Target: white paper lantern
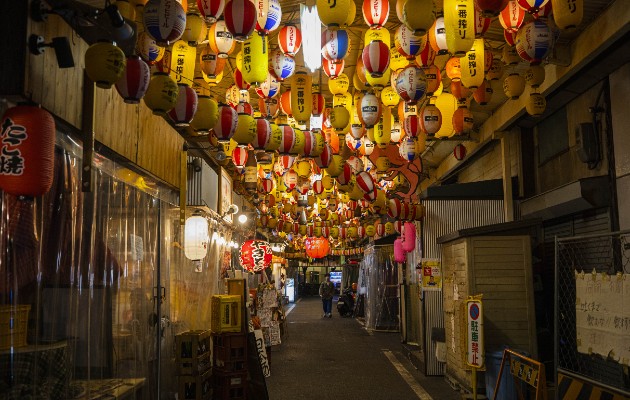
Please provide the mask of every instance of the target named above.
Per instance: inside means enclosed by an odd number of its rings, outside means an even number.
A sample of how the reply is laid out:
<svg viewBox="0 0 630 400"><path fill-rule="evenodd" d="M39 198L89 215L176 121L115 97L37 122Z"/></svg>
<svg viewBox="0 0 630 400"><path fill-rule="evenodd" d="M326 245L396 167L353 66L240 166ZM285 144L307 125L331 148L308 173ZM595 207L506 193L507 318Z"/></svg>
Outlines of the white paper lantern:
<svg viewBox="0 0 630 400"><path fill-rule="evenodd" d="M200 260L206 257L208 248L209 237L208 232L208 222L204 217L197 215L188 218L185 223L185 243L184 248L186 257L191 260Z"/></svg>

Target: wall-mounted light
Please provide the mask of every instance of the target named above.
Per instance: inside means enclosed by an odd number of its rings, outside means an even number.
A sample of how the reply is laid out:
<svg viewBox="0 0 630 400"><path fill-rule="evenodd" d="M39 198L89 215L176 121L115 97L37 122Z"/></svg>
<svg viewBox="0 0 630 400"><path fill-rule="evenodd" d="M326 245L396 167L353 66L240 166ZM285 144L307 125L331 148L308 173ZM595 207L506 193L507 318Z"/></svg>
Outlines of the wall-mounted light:
<svg viewBox="0 0 630 400"><path fill-rule="evenodd" d="M202 272L201 260L206 257L208 248L208 221L202 216L197 214L188 218L185 223L184 240L184 248L185 256L194 262L196 272Z"/></svg>
<svg viewBox="0 0 630 400"><path fill-rule="evenodd" d="M225 216L238 213L239 209L237 205L233 204L228 207L228 208L223 214L221 217L222 218L226 217Z"/></svg>
<svg viewBox="0 0 630 400"><path fill-rule="evenodd" d="M54 49L59 68L73 68L75 65L69 41L67 37L56 37L52 39L52 42L46 44L44 37L33 34L29 37L28 45L30 52L35 55L43 54L46 47L49 47Z"/></svg>

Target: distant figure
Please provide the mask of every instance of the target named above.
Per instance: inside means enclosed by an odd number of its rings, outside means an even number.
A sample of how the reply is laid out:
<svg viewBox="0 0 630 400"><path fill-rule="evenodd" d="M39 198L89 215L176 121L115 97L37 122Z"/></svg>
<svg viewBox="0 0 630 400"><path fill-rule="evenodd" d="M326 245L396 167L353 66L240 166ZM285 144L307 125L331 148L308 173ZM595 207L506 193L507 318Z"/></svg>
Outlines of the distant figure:
<svg viewBox="0 0 630 400"><path fill-rule="evenodd" d="M324 313L323 317L332 318L331 310L332 312L332 302L335 288L333 283L331 282L329 273L325 273L325 281L320 284L319 290L319 294L322 299Z"/></svg>

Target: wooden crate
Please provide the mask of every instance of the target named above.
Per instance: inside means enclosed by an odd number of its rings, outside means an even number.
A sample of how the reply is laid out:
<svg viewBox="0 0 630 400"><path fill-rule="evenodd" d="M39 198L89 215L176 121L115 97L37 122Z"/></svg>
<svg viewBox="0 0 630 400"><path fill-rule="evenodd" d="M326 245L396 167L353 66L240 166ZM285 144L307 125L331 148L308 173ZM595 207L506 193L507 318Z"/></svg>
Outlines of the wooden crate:
<svg viewBox="0 0 630 400"><path fill-rule="evenodd" d="M189 331L176 335L176 351L177 373L180 375L198 375L208 370L212 367L212 362L213 358L212 354L213 350L212 336L210 330L199 330L197 331Z"/></svg>
<svg viewBox="0 0 630 400"><path fill-rule="evenodd" d="M213 364L215 371L219 371L225 373L231 373L247 370L247 335L238 333L224 333L213 337L214 346L213 351Z"/></svg>
<svg viewBox="0 0 630 400"><path fill-rule="evenodd" d="M242 328L242 316L241 312L242 302L242 296L238 295L213 295L211 301L211 329L214 333L237 332L241 332Z"/></svg>
<svg viewBox="0 0 630 400"><path fill-rule="evenodd" d="M213 391L214 395L213 399L218 400L244 400L247 396L247 372L239 372L235 373L228 373L224 374L220 373L213 374Z"/></svg>
<svg viewBox="0 0 630 400"><path fill-rule="evenodd" d="M178 376L178 400L208 400L212 399L213 391L213 387L212 370L208 370L201 375L189 376Z"/></svg>

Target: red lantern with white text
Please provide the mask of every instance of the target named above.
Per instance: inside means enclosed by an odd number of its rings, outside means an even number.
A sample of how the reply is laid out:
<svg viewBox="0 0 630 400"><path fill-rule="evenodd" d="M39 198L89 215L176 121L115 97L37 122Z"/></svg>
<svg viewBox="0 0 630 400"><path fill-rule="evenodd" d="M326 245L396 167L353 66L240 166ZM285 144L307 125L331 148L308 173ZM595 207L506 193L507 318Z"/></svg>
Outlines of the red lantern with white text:
<svg viewBox="0 0 630 400"><path fill-rule="evenodd" d="M315 259L324 257L328 255L330 248L329 241L325 238L319 238L309 237L304 240L304 245L307 256Z"/></svg>
<svg viewBox="0 0 630 400"><path fill-rule="evenodd" d="M271 265L273 255L271 247L268 242L259 240L247 240L241 247L239 260L242 267L249 272L255 273L262 271Z"/></svg>
<svg viewBox="0 0 630 400"><path fill-rule="evenodd" d="M294 56L300 49L302 40L302 36L300 30L296 27L292 25L289 25L282 27L278 34L278 44L281 51L285 54L290 56Z"/></svg>
<svg viewBox="0 0 630 400"><path fill-rule="evenodd" d="M453 151L453 154L456 160L460 161L464 159L466 155L466 148L464 145L460 144L459 144L457 145L456 145Z"/></svg>

